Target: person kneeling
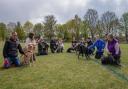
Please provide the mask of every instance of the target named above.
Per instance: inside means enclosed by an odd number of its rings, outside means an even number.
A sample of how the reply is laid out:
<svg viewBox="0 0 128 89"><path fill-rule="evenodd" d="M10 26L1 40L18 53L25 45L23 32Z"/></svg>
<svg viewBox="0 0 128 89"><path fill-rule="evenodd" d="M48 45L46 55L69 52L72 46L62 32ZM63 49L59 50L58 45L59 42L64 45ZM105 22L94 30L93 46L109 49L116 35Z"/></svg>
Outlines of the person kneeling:
<svg viewBox="0 0 128 89"><path fill-rule="evenodd" d="M48 50L49 46L46 42L45 43L43 39L40 39L39 43L38 44L38 55L48 55Z"/></svg>
<svg viewBox="0 0 128 89"><path fill-rule="evenodd" d="M114 36L110 34L107 36L107 40L108 40L106 45L106 49L108 53L108 56L102 58L102 64L109 64L120 65L120 60L121 52L118 41L113 37Z"/></svg>
<svg viewBox="0 0 128 89"><path fill-rule="evenodd" d="M96 46L96 51L95 58L97 59L101 59L101 57L102 57L104 52L105 44L104 40L102 40L99 36L98 34L96 37L96 41L93 43L94 44L88 47L89 50L95 48Z"/></svg>
<svg viewBox="0 0 128 89"><path fill-rule="evenodd" d="M61 52L62 53L64 49L64 44L62 39L59 39L57 43L57 47L56 52L59 53Z"/></svg>
<svg viewBox="0 0 128 89"><path fill-rule="evenodd" d="M51 42L50 40L50 45L51 53L55 53L57 48L57 42L55 38L52 38Z"/></svg>
<svg viewBox="0 0 128 89"><path fill-rule="evenodd" d="M16 32L12 32L12 35L9 40L6 41L3 49L4 63L4 68L8 68L13 64L17 67L21 66L21 65L20 61L18 57L18 49L20 53L24 55L26 55L23 50L18 40L17 33Z"/></svg>

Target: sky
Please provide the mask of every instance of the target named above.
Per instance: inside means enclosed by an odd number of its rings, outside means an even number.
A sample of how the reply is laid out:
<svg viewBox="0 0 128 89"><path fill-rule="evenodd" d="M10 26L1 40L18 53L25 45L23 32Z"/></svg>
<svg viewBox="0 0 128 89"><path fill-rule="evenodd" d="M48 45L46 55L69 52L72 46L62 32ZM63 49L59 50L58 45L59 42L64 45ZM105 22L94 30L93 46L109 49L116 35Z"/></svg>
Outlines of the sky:
<svg viewBox="0 0 128 89"><path fill-rule="evenodd" d="M104 12L108 11L114 11L117 15L118 17L122 17L121 16L124 12L128 12L128 0L0 0L0 22L5 22L5 23L21 21L19 22L23 23L28 20L34 23L42 22L43 21L45 16L48 15L53 15L55 16L58 23L63 23L73 18L75 14L77 14L82 18L83 18L88 9L96 9L98 12L100 17Z"/></svg>

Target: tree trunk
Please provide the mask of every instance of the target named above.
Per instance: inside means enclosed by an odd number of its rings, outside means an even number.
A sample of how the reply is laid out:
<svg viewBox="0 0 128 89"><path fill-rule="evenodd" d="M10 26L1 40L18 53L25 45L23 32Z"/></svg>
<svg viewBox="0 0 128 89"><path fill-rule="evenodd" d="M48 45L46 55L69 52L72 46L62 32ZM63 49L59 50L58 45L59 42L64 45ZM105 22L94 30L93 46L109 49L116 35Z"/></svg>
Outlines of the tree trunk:
<svg viewBox="0 0 128 89"><path fill-rule="evenodd" d="M91 35L93 42L95 40L94 37L93 29L89 30L91 31Z"/></svg>

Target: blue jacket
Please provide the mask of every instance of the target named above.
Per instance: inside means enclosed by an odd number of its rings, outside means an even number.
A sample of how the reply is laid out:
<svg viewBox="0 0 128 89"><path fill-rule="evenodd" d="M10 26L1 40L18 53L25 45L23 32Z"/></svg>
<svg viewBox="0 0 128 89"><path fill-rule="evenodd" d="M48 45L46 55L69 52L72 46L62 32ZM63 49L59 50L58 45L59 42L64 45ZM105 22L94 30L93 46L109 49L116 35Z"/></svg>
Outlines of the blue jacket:
<svg viewBox="0 0 128 89"><path fill-rule="evenodd" d="M88 47L89 49L97 47L95 48L97 48L97 52L103 52L103 51L105 47L105 42L101 39L96 40L94 43L92 43L94 44Z"/></svg>

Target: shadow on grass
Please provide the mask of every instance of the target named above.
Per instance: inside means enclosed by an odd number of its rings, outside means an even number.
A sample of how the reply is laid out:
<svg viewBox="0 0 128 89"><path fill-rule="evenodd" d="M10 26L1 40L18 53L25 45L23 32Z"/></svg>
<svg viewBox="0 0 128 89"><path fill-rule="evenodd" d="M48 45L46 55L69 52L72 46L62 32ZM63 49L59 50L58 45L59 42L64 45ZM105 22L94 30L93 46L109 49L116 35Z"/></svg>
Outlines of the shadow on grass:
<svg viewBox="0 0 128 89"><path fill-rule="evenodd" d="M109 73L111 73L116 76L116 77L125 81L128 82L128 75L127 75L123 73L122 72L121 70L122 66L115 65L102 65L100 61L95 59L94 58L94 62L101 65L102 66L103 66L103 68L107 69L107 70L111 72Z"/></svg>

